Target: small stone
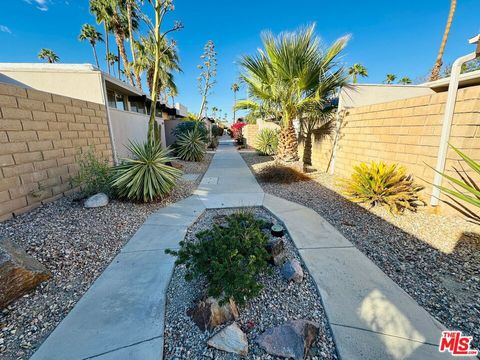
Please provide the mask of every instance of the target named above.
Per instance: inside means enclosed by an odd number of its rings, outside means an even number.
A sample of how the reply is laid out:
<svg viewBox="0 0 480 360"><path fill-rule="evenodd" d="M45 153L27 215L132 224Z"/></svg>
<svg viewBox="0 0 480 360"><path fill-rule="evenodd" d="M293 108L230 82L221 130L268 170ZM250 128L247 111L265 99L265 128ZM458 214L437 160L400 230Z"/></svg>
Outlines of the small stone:
<svg viewBox="0 0 480 360"><path fill-rule="evenodd" d="M292 358L296 360L302 360L306 358L313 343L318 334L319 329L319 325L313 322L306 320L294 320L286 322L282 325L268 329L257 338L257 343L270 355Z"/></svg>
<svg viewBox="0 0 480 360"><path fill-rule="evenodd" d="M284 263L286 257L285 250L285 244L283 239L279 238L278 239L274 239L267 242L266 248L269 253L271 257L270 261L274 264L278 266Z"/></svg>
<svg viewBox="0 0 480 360"><path fill-rule="evenodd" d="M232 299L221 307L218 301L212 297L208 297L206 300L202 300L193 308L187 311L187 316L188 314L201 330L213 330L216 326L221 325L229 321L237 320L239 316L238 310L236 304Z"/></svg>
<svg viewBox="0 0 480 360"><path fill-rule="evenodd" d="M106 206L109 202L108 196L106 194L102 193L98 193L90 197L85 201L84 206L86 208L94 208Z"/></svg>
<svg viewBox="0 0 480 360"><path fill-rule="evenodd" d="M240 328L236 323L232 323L232 324L226 327L209 339L207 343L210 346L220 350L241 355L246 357L248 353L248 341L246 336Z"/></svg>
<svg viewBox="0 0 480 360"><path fill-rule="evenodd" d="M303 271L302 267L299 261L295 259L293 259L288 261L282 266L281 271L282 274L287 281L293 281L297 283L299 283L303 281L304 274Z"/></svg>

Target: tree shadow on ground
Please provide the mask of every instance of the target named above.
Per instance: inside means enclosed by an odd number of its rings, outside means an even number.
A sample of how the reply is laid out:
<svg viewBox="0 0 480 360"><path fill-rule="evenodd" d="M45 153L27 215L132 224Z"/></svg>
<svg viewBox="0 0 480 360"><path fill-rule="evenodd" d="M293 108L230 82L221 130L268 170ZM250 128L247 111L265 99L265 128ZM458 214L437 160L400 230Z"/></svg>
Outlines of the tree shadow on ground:
<svg viewBox="0 0 480 360"><path fill-rule="evenodd" d="M289 184L278 184L260 183L264 191L311 208L333 225L350 241L423 307L448 328L461 330L465 333L474 337L473 346L478 347L480 338L480 304L477 297L480 292L480 234L472 231L463 231L454 244L450 252L441 251L415 235L413 230L411 234L365 208L346 199L339 194L316 181L311 181ZM259 157L254 154L243 154L249 165L270 161L270 157ZM434 221L441 221L439 216L423 214L433 221L423 225L432 227L429 231L436 231Z"/></svg>

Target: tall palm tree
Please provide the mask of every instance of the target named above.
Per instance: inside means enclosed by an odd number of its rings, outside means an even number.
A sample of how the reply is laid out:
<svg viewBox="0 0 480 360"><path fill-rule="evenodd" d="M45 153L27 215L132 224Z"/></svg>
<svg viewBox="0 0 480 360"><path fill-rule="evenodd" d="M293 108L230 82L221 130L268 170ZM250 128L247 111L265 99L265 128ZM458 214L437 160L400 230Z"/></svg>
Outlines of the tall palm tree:
<svg viewBox="0 0 480 360"><path fill-rule="evenodd" d="M110 69L110 65L113 69L113 73L116 78L117 74L115 72L115 62L116 64L119 60L118 56L110 52L106 54L106 60ZM120 76L119 74L118 76Z"/></svg>
<svg viewBox="0 0 480 360"><path fill-rule="evenodd" d="M98 24L103 24L104 28L105 36L106 56L105 58L107 65L108 73L111 74L111 67L112 63L108 58L110 53L109 42L109 35L111 28L109 23L110 15L113 11L113 5L111 4L111 0L90 0L90 11L95 17Z"/></svg>
<svg viewBox="0 0 480 360"><path fill-rule="evenodd" d="M396 79L397 78L395 74L387 74L385 79L384 82L386 84L392 84Z"/></svg>
<svg viewBox="0 0 480 360"><path fill-rule="evenodd" d="M293 33L281 33L277 38L268 32L262 34L263 49L256 55L243 57L240 63L243 69L241 79L248 87L249 99L239 101L236 105L236 109L248 109L264 114L281 122L282 128L279 139L278 157L283 160L288 161L298 160L297 137L293 124L293 119L301 119L304 113L312 111L323 103L322 79L327 72L331 71L336 58L348 43L348 37L339 38L327 51L321 51L319 38L314 36L315 24ZM336 70L335 73L340 72L344 70Z"/></svg>
<svg viewBox="0 0 480 360"><path fill-rule="evenodd" d="M412 82L412 81L409 77L405 76L403 77L399 80L399 84L405 85L413 83Z"/></svg>
<svg viewBox="0 0 480 360"><path fill-rule="evenodd" d="M364 77L368 77L368 72L367 68L362 65L363 64L355 63L348 69L348 75L352 76L352 81L355 85L357 83L358 77L359 76Z"/></svg>
<svg viewBox="0 0 480 360"><path fill-rule="evenodd" d="M233 83L231 86L231 90L232 90L234 94L234 98L233 115L233 122L235 122L236 118L236 108L235 106L237 101L236 100L236 94L239 90L239 85L237 83Z"/></svg>
<svg viewBox="0 0 480 360"><path fill-rule="evenodd" d="M84 24L82 27L81 32L79 36L79 40L82 41L88 40L90 43L92 47L97 68L100 68L96 50L96 44L97 42L101 42L103 41L102 34L95 29L95 27L89 24Z"/></svg>
<svg viewBox="0 0 480 360"><path fill-rule="evenodd" d="M57 63L60 59L54 51L50 49L44 48L42 48L39 53L38 56L39 59L46 60L49 62L47 63Z"/></svg>
<svg viewBox="0 0 480 360"><path fill-rule="evenodd" d="M443 55L444 51L448 38L449 33L453 19L456 7L456 0L451 0L449 12L446 25L439 50L436 61L431 73L430 80L431 81L437 80L439 78L439 74L443 63Z"/></svg>

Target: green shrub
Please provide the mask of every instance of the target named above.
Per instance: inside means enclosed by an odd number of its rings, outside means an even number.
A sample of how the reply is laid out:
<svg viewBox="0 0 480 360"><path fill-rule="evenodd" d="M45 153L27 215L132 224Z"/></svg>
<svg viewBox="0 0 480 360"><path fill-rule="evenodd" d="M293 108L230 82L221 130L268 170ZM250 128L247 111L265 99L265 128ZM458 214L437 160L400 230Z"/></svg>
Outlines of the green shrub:
<svg viewBox="0 0 480 360"><path fill-rule="evenodd" d="M181 248L177 251L169 250L165 252L177 256L176 265L185 264L187 269L185 278L189 281L198 276L205 276L208 282L208 295L220 299L221 304L232 298L239 304L243 304L258 294L262 287L257 281L257 275L268 268L267 263L269 256L265 248L268 238L266 234L262 232L263 221L255 219L253 215L248 213L238 213L228 216L226 220L228 225L223 227L214 224L212 229L196 234L199 242L181 242Z"/></svg>
<svg viewBox="0 0 480 360"><path fill-rule="evenodd" d="M224 130L223 128L219 126L214 124L215 125L212 125L211 133L213 137L219 137L223 135Z"/></svg>
<svg viewBox="0 0 480 360"><path fill-rule="evenodd" d="M463 190L463 192L458 191L442 186L436 186L446 193L451 202L447 201L447 203L462 214L468 219L473 222L480 225L480 214L472 210L464 204L457 200L461 200L478 208L480 208L480 186L475 179L472 178L473 175L468 175L462 167L462 170L455 168L454 169L460 179L457 179L444 173L439 173L445 178ZM455 152L459 155L477 177L480 176L480 164L455 147L450 145Z"/></svg>
<svg viewBox="0 0 480 360"><path fill-rule="evenodd" d="M277 131L272 129L264 128L260 132L257 136L256 143L256 147L258 151L261 155L266 155L271 156L276 154L279 140Z"/></svg>
<svg viewBox="0 0 480 360"><path fill-rule="evenodd" d="M194 129L186 133L181 135L177 138L176 147L176 152L178 157L183 160L190 161L200 161L204 158L206 151L206 144L203 139L203 134L198 128L194 128Z"/></svg>
<svg viewBox="0 0 480 360"><path fill-rule="evenodd" d="M160 142L151 143L146 141L144 144L131 143L128 147L133 155L133 159L123 159L122 163L114 168L113 180L112 184L118 196L132 200L144 201L145 202L151 201L168 193L175 187L177 179L181 176L182 172L174 167L166 165L174 159L169 156L169 150L162 148Z"/></svg>
<svg viewBox="0 0 480 360"><path fill-rule="evenodd" d="M354 167L354 171L350 179L342 181L344 185L344 194L349 197L352 201L360 203L368 203L371 207L379 205L387 206L392 213L401 213L406 209L415 212L419 206L427 205L420 197L419 193L424 187L414 183L414 179L411 175L407 175L405 167L396 164L388 165L383 162L372 162L370 166L363 163Z"/></svg>
<svg viewBox="0 0 480 360"><path fill-rule="evenodd" d="M198 131L201 135L202 140L206 143L208 141L209 133L208 129L202 121L182 121L184 122L180 122L172 131L172 134L178 139L180 136L192 131L197 127Z"/></svg>
<svg viewBox="0 0 480 360"><path fill-rule="evenodd" d="M101 192L108 194L112 193L110 185L112 173L109 163L106 159L100 159L96 156L92 147L87 152L83 154L77 162L79 166L79 170L78 174L70 179L70 185L73 187L80 187L80 193L82 197L87 197L95 194Z"/></svg>

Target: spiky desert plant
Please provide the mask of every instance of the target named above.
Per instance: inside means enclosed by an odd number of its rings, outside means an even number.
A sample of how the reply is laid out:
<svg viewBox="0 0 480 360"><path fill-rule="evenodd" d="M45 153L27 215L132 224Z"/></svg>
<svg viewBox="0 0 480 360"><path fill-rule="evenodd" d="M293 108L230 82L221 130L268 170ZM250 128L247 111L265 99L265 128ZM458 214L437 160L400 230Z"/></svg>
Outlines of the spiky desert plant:
<svg viewBox="0 0 480 360"><path fill-rule="evenodd" d="M271 156L276 154L279 140L278 139L278 131L269 128L265 128L260 131L257 137L256 142L256 148L261 155L266 155Z"/></svg>
<svg viewBox="0 0 480 360"><path fill-rule="evenodd" d="M453 190L446 187L433 185L445 192L452 202L446 201L447 203L466 217L466 218L475 223L480 224L480 214L472 210L464 204L455 199L458 199L470 204L477 208L480 208L480 187L474 179L462 169L461 170L454 168L455 171L460 178L461 179L457 179L444 173L439 172L442 176L465 191L464 192ZM474 160L454 146L450 145L452 148L462 159L474 173L480 176L480 163Z"/></svg>
<svg viewBox="0 0 480 360"><path fill-rule="evenodd" d="M194 129L183 134L178 137L176 143L177 155L180 159L188 161L195 161L195 162L203 160L206 152L206 144L204 140L203 136L201 132L198 128L194 128Z"/></svg>
<svg viewBox="0 0 480 360"><path fill-rule="evenodd" d="M175 186L177 180L183 172L166 164L175 159L169 156L169 150L162 147L160 142L154 142L148 141L144 143L131 143L128 147L133 156L131 159L123 159L122 163L114 168L114 172L112 184L119 197L140 201L148 202L171 192Z"/></svg>
<svg viewBox="0 0 480 360"><path fill-rule="evenodd" d="M407 174L405 167L394 164L387 164L383 162L373 162L369 165L362 163L355 167L350 179L346 179L342 181L344 188L344 194L354 202L362 203L366 203L373 207L379 205L388 207L392 213L396 214L401 213L406 209L415 212L419 206L427 205L420 197L419 192L425 188L415 183L413 177Z"/></svg>

